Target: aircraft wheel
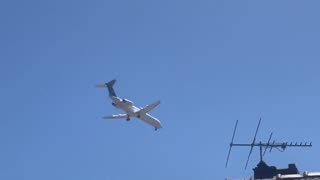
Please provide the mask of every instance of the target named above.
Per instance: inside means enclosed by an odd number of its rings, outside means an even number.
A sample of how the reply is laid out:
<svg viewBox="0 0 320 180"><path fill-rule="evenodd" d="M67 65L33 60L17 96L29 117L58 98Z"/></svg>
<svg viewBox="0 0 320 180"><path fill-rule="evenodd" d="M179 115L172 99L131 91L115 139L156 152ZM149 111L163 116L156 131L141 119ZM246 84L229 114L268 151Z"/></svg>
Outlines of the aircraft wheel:
<svg viewBox="0 0 320 180"><path fill-rule="evenodd" d="M157 131L157 128L155 128L155 131Z"/></svg>
<svg viewBox="0 0 320 180"><path fill-rule="evenodd" d="M139 115L137 115L137 118L141 118L141 116Z"/></svg>
<svg viewBox="0 0 320 180"><path fill-rule="evenodd" d="M127 118L126 121L130 121L130 118Z"/></svg>

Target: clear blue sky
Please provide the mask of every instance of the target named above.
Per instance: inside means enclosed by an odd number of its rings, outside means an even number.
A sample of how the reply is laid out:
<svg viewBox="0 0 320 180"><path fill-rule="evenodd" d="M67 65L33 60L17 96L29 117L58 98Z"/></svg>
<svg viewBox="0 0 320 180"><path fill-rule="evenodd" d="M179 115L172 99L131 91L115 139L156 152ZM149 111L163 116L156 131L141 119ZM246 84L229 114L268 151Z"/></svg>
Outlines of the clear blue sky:
<svg viewBox="0 0 320 180"><path fill-rule="evenodd" d="M235 121L240 120L235 142L251 142L259 117L263 118L258 138L266 141L271 131L278 141L313 141L314 147L310 149L289 149L284 153L274 152L265 156L267 163L283 168L294 161L301 171L319 171L319 148L320 60L320 46L319 1L254 1L192 0L132 1L128 0L106 1L101 0L13 1L5 0L0 2L0 80L1 84L0 103L1 114L0 127L0 179L13 180L55 180L60 179L93 180L162 180L166 179L205 180L248 177L252 175L251 169L258 163L258 150L254 151L248 170L243 170L249 149L245 148L233 148L228 169L224 168L229 143ZM109 81L114 78L118 80L115 86L117 94L134 101L139 107L161 99L162 104L150 113L161 120L164 128L156 132L150 126L137 120L130 121L103 121L102 116L121 112L111 106L105 90L94 88L95 84Z"/></svg>

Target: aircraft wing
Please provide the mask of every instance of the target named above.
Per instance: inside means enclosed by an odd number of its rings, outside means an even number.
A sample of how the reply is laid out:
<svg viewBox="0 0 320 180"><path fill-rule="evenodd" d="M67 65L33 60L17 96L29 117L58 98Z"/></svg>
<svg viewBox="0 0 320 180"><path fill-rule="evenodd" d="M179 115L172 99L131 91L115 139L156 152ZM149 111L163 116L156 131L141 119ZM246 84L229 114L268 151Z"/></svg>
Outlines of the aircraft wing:
<svg viewBox="0 0 320 180"><path fill-rule="evenodd" d="M121 119L126 118L129 116L126 114L119 114L115 115L107 116L101 117L104 119Z"/></svg>
<svg viewBox="0 0 320 180"><path fill-rule="evenodd" d="M141 115L139 119L140 119L145 122L149 124L157 129L161 128L162 127L160 121L154 117L150 116L152 115L146 114L142 114L144 115Z"/></svg>
<svg viewBox="0 0 320 180"><path fill-rule="evenodd" d="M146 107L141 109L137 112L139 112L139 114L145 114L152 110L153 109L160 104L160 101L158 101L156 102L151 104L146 106Z"/></svg>

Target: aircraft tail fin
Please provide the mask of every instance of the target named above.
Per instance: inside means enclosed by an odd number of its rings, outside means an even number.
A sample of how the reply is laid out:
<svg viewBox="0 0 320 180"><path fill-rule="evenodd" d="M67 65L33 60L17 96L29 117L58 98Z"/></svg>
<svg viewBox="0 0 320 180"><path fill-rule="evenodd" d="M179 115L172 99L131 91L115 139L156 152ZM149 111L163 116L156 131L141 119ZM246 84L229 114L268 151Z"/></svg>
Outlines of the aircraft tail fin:
<svg viewBox="0 0 320 180"><path fill-rule="evenodd" d="M100 84L96 85L96 87L107 88L108 88L109 94L109 96L116 96L116 94L113 88L114 83L115 85L116 80L114 79L110 81L109 82L104 84Z"/></svg>

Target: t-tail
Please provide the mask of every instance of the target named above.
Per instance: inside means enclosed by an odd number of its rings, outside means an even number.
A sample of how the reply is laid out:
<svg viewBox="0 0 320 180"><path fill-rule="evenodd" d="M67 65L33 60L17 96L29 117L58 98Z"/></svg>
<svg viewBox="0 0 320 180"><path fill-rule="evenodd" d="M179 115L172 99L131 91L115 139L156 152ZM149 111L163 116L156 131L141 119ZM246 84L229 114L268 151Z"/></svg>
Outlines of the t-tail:
<svg viewBox="0 0 320 180"><path fill-rule="evenodd" d="M116 80L114 79L110 81L109 82L104 84L99 84L95 86L97 87L108 88L109 94L109 96L113 96L117 97L117 96L113 88L114 83L115 85Z"/></svg>

